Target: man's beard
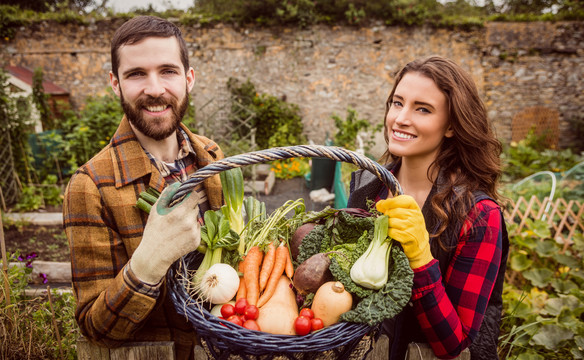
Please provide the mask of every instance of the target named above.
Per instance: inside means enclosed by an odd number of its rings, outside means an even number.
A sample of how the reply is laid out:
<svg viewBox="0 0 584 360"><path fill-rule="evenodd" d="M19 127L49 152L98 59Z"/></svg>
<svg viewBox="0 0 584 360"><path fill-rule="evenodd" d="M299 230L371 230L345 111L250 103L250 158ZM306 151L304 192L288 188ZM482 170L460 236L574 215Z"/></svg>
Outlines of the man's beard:
<svg viewBox="0 0 584 360"><path fill-rule="evenodd" d="M123 110L129 122L139 131L143 134L157 141L163 140L173 134L179 127L188 107L189 99L188 91L186 91L186 95L180 105L174 97L168 100L161 97L156 98L149 96L138 98L134 106L125 101L123 94L120 89L120 99ZM142 109L148 106L171 105L170 123L165 117L156 117L151 120L147 121L143 117Z"/></svg>

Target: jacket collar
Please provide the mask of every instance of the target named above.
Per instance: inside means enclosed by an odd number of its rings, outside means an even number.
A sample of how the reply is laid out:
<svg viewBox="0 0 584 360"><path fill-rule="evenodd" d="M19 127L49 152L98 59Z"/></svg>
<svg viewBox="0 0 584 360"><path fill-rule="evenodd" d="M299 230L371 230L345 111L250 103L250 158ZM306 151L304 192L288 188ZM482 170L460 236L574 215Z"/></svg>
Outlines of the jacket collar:
<svg viewBox="0 0 584 360"><path fill-rule="evenodd" d="M164 188L165 182L159 171L154 166L144 151L132 129L125 115L111 140L111 150L113 164L115 187L120 188L129 184L145 176L150 175L149 186L154 188L160 192Z"/></svg>

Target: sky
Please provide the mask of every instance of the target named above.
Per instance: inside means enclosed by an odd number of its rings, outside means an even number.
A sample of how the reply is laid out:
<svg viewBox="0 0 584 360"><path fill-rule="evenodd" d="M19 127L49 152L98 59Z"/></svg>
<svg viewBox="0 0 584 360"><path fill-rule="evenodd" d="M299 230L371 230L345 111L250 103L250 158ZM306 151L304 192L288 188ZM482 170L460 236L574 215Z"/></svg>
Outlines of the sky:
<svg viewBox="0 0 584 360"><path fill-rule="evenodd" d="M127 12L134 8L147 8L148 4L152 4L155 10L160 11L172 8L177 9L186 9L192 6L194 2L193 0L109 0L108 3L109 7L111 7L117 12Z"/></svg>

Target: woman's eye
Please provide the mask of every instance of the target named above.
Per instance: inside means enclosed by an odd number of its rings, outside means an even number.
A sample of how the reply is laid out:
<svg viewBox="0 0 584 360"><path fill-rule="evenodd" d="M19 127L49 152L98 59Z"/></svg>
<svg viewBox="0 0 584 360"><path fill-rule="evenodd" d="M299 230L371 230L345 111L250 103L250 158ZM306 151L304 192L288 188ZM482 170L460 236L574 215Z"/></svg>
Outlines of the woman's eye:
<svg viewBox="0 0 584 360"><path fill-rule="evenodd" d="M420 112L427 113L432 113L426 108L422 107L418 109Z"/></svg>
<svg viewBox="0 0 584 360"><path fill-rule="evenodd" d="M402 106L402 103L399 101L396 100L392 102L391 105L394 106Z"/></svg>

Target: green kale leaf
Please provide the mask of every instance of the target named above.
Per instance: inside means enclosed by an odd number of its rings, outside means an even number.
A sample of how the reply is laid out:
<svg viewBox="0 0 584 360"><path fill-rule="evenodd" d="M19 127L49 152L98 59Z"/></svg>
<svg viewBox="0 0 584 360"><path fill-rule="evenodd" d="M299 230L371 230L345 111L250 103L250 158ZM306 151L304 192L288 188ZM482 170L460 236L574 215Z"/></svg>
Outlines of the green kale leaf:
<svg viewBox="0 0 584 360"><path fill-rule="evenodd" d="M363 323L373 326L382 322L383 320L393 318L406 306L410 299L413 282L413 273L408 260L400 245L397 242L393 244L391 251L391 263L389 273L389 278L384 287L377 291L372 291L372 294L360 300L355 308L341 315L340 321ZM346 289L350 292L352 290Z"/></svg>

